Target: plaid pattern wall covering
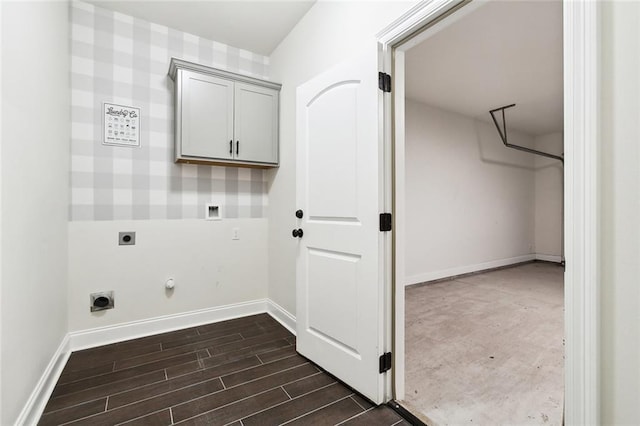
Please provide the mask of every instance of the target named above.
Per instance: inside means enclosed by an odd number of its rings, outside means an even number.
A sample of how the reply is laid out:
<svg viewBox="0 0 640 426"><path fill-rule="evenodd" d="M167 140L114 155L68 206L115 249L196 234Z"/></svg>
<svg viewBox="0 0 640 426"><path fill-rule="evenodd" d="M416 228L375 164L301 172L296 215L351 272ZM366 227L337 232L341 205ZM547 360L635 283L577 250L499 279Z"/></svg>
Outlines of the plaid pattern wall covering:
<svg viewBox="0 0 640 426"><path fill-rule="evenodd" d="M269 58L81 2L71 2L71 67L72 127L70 184L71 188L70 220L131 220L204 218L206 202L221 205L224 218L260 218L266 216L267 203L265 173L257 169L174 164L173 105L173 83L167 75L170 58L175 57L259 78L267 77ZM102 146L102 102L107 102L141 108L140 135L141 148Z"/></svg>

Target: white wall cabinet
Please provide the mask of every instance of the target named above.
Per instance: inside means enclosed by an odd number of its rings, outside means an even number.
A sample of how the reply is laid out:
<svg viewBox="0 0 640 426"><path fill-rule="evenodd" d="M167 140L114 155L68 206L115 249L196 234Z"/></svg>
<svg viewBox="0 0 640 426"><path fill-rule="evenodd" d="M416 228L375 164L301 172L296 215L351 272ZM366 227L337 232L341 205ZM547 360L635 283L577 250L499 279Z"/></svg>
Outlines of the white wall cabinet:
<svg viewBox="0 0 640 426"><path fill-rule="evenodd" d="M280 85L275 83L252 78L172 58L169 73L175 84L175 162L227 165L246 167L278 167L278 130Z"/></svg>

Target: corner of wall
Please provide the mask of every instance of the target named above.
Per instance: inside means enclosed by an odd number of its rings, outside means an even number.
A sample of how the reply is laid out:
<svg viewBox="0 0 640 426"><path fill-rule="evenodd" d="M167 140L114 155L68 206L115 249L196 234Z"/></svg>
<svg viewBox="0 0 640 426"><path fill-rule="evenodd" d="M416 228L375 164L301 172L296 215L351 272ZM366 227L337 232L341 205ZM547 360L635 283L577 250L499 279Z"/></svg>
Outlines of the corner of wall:
<svg viewBox="0 0 640 426"><path fill-rule="evenodd" d="M267 303L267 311L272 317L278 321L290 332L294 335L297 335L296 328L296 317L278 304L274 301L268 298Z"/></svg>
<svg viewBox="0 0 640 426"><path fill-rule="evenodd" d="M53 355L46 368L33 390L17 419L15 425L36 425L40 418L71 353L69 334L67 334Z"/></svg>

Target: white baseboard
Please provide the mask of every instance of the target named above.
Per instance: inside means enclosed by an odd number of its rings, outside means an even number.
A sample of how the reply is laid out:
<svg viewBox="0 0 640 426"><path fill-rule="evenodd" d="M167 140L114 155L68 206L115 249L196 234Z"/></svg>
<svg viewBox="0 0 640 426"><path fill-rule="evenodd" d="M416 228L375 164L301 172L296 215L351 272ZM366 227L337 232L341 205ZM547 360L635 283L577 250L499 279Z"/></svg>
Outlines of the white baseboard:
<svg viewBox="0 0 640 426"><path fill-rule="evenodd" d="M270 299L267 299L267 312L275 319L279 322L290 332L296 336L296 317L294 316L279 305Z"/></svg>
<svg viewBox="0 0 640 426"><path fill-rule="evenodd" d="M563 260L562 256L554 255L541 254L537 253L535 256L536 260L538 260L557 263L561 263Z"/></svg>
<svg viewBox="0 0 640 426"><path fill-rule="evenodd" d="M519 256L510 258L502 259L476 264L457 267L436 271L424 273L406 277L405 281L405 285L411 285L465 274L475 272L511 265L524 262L535 260L537 255L533 254L529 254L527 255Z"/></svg>
<svg viewBox="0 0 640 426"><path fill-rule="evenodd" d="M268 299L261 299L253 301L216 307L136 321L98 328L73 332L69 332L70 349L74 351L157 334L235 318L268 312Z"/></svg>
<svg viewBox="0 0 640 426"><path fill-rule="evenodd" d="M71 352L69 348L69 335L67 334L64 338L54 354L37 384L19 415L16 421L15 425L27 426L36 425L40 418L67 361Z"/></svg>

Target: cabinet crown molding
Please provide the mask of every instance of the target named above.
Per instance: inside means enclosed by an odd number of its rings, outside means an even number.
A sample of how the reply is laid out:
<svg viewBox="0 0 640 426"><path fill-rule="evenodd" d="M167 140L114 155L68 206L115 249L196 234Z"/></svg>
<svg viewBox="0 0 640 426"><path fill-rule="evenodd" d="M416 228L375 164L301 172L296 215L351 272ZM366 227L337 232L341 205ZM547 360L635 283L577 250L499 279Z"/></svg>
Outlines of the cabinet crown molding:
<svg viewBox="0 0 640 426"><path fill-rule="evenodd" d="M170 63L168 74L171 79L175 81L179 69L192 71L204 74L233 80L274 89L279 91L282 86L281 84L248 76L203 65L172 57Z"/></svg>

